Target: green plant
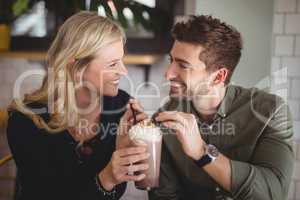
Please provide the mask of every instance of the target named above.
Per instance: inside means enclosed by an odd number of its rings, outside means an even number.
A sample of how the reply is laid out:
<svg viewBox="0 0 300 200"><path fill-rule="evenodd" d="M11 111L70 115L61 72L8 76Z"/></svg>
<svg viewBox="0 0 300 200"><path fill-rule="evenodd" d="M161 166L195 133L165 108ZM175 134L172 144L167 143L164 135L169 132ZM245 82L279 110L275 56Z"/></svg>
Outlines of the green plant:
<svg viewBox="0 0 300 200"><path fill-rule="evenodd" d="M122 26L122 27L126 29L129 27L129 23L130 19L125 16L123 12L125 8L129 9L132 12L134 25L136 26L140 25L149 31L158 32L164 32L170 23L170 19L167 14L163 10L156 8L152 8L132 0L90 0L90 7L86 9L86 0L62 0L58 1L50 0L44 0L46 5L47 9L55 11L57 13L64 19L68 17L72 14L81 10L86 10L97 11L99 6L103 6L106 16L118 21ZM0 22L9 24L18 16L26 11L33 5L36 0L0 0ZM113 4L115 8L116 14L115 16L109 4Z"/></svg>
<svg viewBox="0 0 300 200"><path fill-rule="evenodd" d="M27 0L0 0L0 23L9 24L11 24L15 18L22 14L23 13L28 9L28 5L29 1Z"/></svg>
<svg viewBox="0 0 300 200"><path fill-rule="evenodd" d="M163 32L167 26L170 20L167 14L162 10L157 8L155 9L147 6L143 4L137 2L133 0L111 0L116 9L117 15L113 15L111 8L109 5L107 0L91 0L90 10L96 11L101 4L104 7L106 15L107 16L118 21L125 29L129 27L129 21L124 14L124 9L129 9L132 13L133 17L133 21L135 25L142 25L146 30L150 31L159 32Z"/></svg>
<svg viewBox="0 0 300 200"><path fill-rule="evenodd" d="M86 7L86 0L65 0L59 2L59 10L61 11L60 15L63 16L72 14L81 10L85 10L98 11L99 6L103 6L106 16L113 19L117 21L121 24L124 29L127 29L129 26L130 19L127 18L123 11L127 8L132 12L134 25L136 26L140 25L149 31L160 32L164 32L170 23L170 19L165 11L161 9L156 8L152 8L143 4L137 2L133 0L91 0L89 8ZM53 0L46 0L46 5L51 11L51 5L53 5ZM114 4L116 15L113 11L110 5ZM56 8L58 7L56 4Z"/></svg>

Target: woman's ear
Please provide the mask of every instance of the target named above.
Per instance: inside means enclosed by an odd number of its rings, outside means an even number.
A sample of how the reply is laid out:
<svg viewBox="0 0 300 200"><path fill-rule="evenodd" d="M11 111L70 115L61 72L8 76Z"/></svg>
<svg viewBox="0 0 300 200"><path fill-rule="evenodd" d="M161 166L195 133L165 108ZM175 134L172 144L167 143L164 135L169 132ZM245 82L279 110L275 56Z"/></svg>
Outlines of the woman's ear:
<svg viewBox="0 0 300 200"><path fill-rule="evenodd" d="M219 69L212 74L214 74L214 78L213 82L214 84L225 83L227 78L229 74L229 72L227 68L223 67Z"/></svg>
<svg viewBox="0 0 300 200"><path fill-rule="evenodd" d="M85 67L82 69L78 70L75 74L75 81L77 84L77 86L81 86L79 87L83 86L84 78L84 73L86 69L86 67Z"/></svg>

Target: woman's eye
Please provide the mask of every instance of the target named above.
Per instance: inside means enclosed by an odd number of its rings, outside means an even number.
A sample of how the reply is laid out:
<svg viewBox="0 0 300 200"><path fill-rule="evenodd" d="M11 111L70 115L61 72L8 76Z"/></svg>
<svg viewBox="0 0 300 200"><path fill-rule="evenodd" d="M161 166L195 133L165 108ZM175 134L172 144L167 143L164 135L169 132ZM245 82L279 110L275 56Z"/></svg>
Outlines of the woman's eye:
<svg viewBox="0 0 300 200"><path fill-rule="evenodd" d="M109 65L109 67L113 67L117 66L117 63L113 63Z"/></svg>

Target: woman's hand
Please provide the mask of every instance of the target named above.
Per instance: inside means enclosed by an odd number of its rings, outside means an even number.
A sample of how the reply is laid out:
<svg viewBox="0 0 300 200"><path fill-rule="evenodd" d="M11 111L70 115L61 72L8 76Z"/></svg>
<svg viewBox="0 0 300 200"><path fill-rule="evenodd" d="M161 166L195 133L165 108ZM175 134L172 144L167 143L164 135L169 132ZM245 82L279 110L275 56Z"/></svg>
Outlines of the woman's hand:
<svg viewBox="0 0 300 200"><path fill-rule="evenodd" d="M136 115L136 119L137 123L147 118L147 115L143 111L141 104L135 99L130 99L126 107L126 111L122 117L119 124L116 140L116 150L113 154L111 160L107 166L100 172L99 177L101 183L106 190L110 191L118 184L129 181L139 181L145 178L145 174L134 175L134 172L142 171L148 169L149 165L144 163L140 163L140 162L149 158L150 154L146 152L146 147L130 147L131 143L128 134L129 129L134 125L134 118L132 108Z"/></svg>
<svg viewBox="0 0 300 200"><path fill-rule="evenodd" d="M132 147L128 148L125 148L117 150L113 153L112 157L108 165L100 172L99 177L102 185L107 191L111 191L115 186L123 182L132 181L139 181L145 178L145 174L134 175L134 172L137 172L148 169L149 165L144 163L140 163L140 162L149 158L150 154L146 152L146 148L142 147Z"/></svg>
<svg viewBox="0 0 300 200"><path fill-rule="evenodd" d="M133 109L136 114L136 117L137 123L144 120L144 119L148 118L146 114L145 114L141 105L136 99L130 99L129 102L126 107L127 108L126 111L122 117L119 124L117 137L116 140L116 149L121 149L130 146L130 140L128 134L129 129L134 125L134 119L132 110ZM130 106L131 103L131 107Z"/></svg>

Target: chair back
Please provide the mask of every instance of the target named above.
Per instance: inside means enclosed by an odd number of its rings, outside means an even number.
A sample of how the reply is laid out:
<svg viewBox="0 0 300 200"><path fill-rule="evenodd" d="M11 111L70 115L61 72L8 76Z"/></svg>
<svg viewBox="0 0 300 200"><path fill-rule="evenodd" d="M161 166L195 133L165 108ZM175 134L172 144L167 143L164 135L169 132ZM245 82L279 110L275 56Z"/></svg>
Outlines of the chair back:
<svg viewBox="0 0 300 200"><path fill-rule="evenodd" d="M5 164L11 160L12 160L12 155L6 155L6 156L0 159L0 167Z"/></svg>

